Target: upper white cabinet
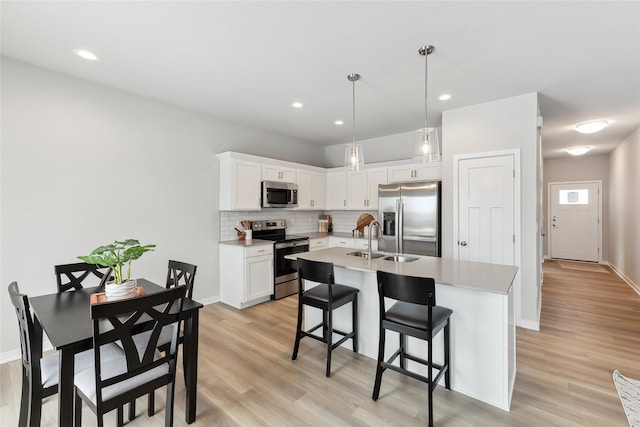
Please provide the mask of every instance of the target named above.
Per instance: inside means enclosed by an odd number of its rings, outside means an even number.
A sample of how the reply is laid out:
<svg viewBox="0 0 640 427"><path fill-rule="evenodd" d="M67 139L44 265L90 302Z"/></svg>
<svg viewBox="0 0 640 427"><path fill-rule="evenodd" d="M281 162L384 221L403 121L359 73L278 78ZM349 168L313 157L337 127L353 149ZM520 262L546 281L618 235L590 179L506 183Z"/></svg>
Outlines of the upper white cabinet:
<svg viewBox="0 0 640 427"><path fill-rule="evenodd" d="M262 180L269 181L276 181L281 182L296 183L296 170L293 168L284 167L279 165L274 165L263 163L262 166Z"/></svg>
<svg viewBox="0 0 640 427"><path fill-rule="evenodd" d="M331 171L327 173L326 190L326 209L331 210L347 210L347 174L343 171Z"/></svg>
<svg viewBox="0 0 640 427"><path fill-rule="evenodd" d="M324 210L326 205L325 200L326 187L325 174L323 173L297 169L296 174L297 174L298 194L298 210Z"/></svg>
<svg viewBox="0 0 640 427"><path fill-rule="evenodd" d="M219 200L219 210L241 210L248 211L261 209L260 203L261 193L260 183L262 174L261 164L249 161L241 160L219 155L220 161Z"/></svg>
<svg viewBox="0 0 640 427"><path fill-rule="evenodd" d="M357 172L351 172L347 174L347 208L351 210L377 210L378 206L378 184L387 184L387 168L378 168Z"/></svg>
<svg viewBox="0 0 640 427"><path fill-rule="evenodd" d="M417 181L442 180L442 173L441 162L436 162L432 163L418 163L407 165L388 167L388 182L391 183Z"/></svg>

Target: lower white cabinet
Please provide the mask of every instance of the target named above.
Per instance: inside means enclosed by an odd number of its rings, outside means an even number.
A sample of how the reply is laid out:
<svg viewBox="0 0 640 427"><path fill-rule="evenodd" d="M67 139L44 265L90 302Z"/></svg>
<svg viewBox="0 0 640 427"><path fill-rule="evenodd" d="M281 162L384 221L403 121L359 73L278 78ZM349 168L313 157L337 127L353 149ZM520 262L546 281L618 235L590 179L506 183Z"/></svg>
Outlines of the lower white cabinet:
<svg viewBox="0 0 640 427"><path fill-rule="evenodd" d="M329 246L332 247L342 247L358 249L364 250L368 250L368 238L361 238L347 237L343 238L334 236L331 236ZM378 250L378 243L377 239L372 239L372 250Z"/></svg>
<svg viewBox="0 0 640 427"><path fill-rule="evenodd" d="M309 246L309 251L324 249L329 247L329 242L330 238L328 237L324 237L322 238L318 238L310 239Z"/></svg>
<svg viewBox="0 0 640 427"><path fill-rule="evenodd" d="M269 300L274 291L273 252L273 244L248 245L236 244L219 244L220 272L220 301L240 309Z"/></svg>

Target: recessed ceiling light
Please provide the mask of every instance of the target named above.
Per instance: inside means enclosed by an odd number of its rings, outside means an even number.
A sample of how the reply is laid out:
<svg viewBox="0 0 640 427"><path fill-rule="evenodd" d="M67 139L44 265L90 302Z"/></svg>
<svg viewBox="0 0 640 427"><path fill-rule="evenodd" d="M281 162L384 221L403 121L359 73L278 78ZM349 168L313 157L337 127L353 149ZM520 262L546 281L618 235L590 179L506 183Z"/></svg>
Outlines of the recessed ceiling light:
<svg viewBox="0 0 640 427"><path fill-rule="evenodd" d="M337 125L343 125L344 123L344 121L342 120L338 120L334 121L334 124Z"/></svg>
<svg viewBox="0 0 640 427"><path fill-rule="evenodd" d="M82 49L77 49L73 52L84 59L88 60L95 61L99 59L97 55L90 51Z"/></svg>
<svg viewBox="0 0 640 427"><path fill-rule="evenodd" d="M444 101L447 100L451 99L451 95L449 94L444 94L440 96L439 99L440 100Z"/></svg>
<svg viewBox="0 0 640 427"><path fill-rule="evenodd" d="M587 153L590 149L590 147L574 147L576 148L571 148L566 150L566 152L570 154L575 156L580 155Z"/></svg>
<svg viewBox="0 0 640 427"><path fill-rule="evenodd" d="M294 108L301 108L305 105L303 103L299 102L293 102L292 105Z"/></svg>
<svg viewBox="0 0 640 427"><path fill-rule="evenodd" d="M597 132L603 129L608 126L609 122L602 120L597 121L593 121L585 122L577 124L575 128L577 132L584 133L592 133Z"/></svg>

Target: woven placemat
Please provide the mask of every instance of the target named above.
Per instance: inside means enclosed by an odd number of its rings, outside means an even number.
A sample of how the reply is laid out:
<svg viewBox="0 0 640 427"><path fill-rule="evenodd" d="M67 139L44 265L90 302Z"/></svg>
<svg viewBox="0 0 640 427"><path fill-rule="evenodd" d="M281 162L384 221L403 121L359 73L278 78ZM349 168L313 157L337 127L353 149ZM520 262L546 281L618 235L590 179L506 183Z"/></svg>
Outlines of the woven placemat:
<svg viewBox="0 0 640 427"><path fill-rule="evenodd" d="M613 380L628 421L631 427L640 427L640 380L638 380L626 377L617 370L613 371Z"/></svg>

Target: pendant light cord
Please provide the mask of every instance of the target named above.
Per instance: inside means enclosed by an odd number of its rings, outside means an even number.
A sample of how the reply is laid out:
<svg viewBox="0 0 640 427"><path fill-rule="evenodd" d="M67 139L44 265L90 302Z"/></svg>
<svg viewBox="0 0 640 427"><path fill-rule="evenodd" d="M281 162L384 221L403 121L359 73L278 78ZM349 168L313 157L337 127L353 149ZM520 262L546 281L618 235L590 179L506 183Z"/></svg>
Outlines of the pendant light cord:
<svg viewBox="0 0 640 427"><path fill-rule="evenodd" d="M355 144L355 125L356 117L355 96L355 82L357 79L354 74L354 78L352 80L352 111L353 115L352 126L352 143Z"/></svg>
<svg viewBox="0 0 640 427"><path fill-rule="evenodd" d="M429 50L428 46L425 50L425 104L425 129L428 128L428 117L427 113L428 111L427 107L428 103L427 104L428 94L428 60Z"/></svg>

